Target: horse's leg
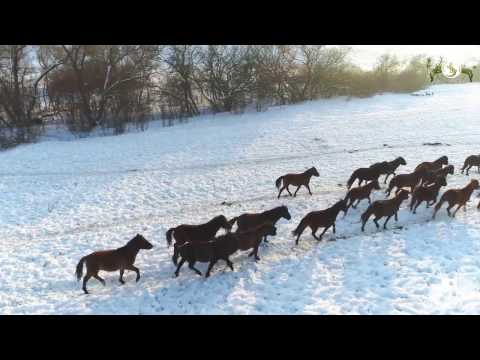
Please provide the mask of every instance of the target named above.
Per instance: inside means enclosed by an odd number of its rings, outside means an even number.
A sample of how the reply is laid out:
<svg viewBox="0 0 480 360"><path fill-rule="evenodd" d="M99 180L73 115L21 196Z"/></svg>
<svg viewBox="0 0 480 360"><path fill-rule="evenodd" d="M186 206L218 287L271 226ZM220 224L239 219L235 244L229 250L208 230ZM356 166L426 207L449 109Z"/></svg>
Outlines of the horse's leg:
<svg viewBox="0 0 480 360"><path fill-rule="evenodd" d="M227 257L226 259L225 259L227 263L227 264L233 272L234 270L233 263L231 262L228 256Z"/></svg>
<svg viewBox="0 0 480 360"><path fill-rule="evenodd" d="M119 281L122 285L126 283L125 282L123 279L124 270L122 267L120 270L120 274Z"/></svg>
<svg viewBox="0 0 480 360"><path fill-rule="evenodd" d="M266 243L268 243L267 239L267 235L265 235L263 241Z"/></svg>
<svg viewBox="0 0 480 360"><path fill-rule="evenodd" d="M336 234L336 231L335 222L332 224L333 228L333 233Z"/></svg>
<svg viewBox="0 0 480 360"><path fill-rule="evenodd" d="M353 209L357 209L356 208L358 204L358 199L353 199L352 198L351 204L350 204ZM355 201L357 200L357 204L355 204Z"/></svg>
<svg viewBox="0 0 480 360"><path fill-rule="evenodd" d="M323 236L325 233L330 227L330 226L326 227L325 227L323 231L320 235L318 239L316 240L321 241Z"/></svg>
<svg viewBox="0 0 480 360"><path fill-rule="evenodd" d="M449 217L450 217L452 216L450 212L450 209L456 205L454 204L451 205L449 202L449 206L447 208L447 212Z"/></svg>
<svg viewBox="0 0 480 360"><path fill-rule="evenodd" d="M468 176L469 175L469 171L472 166L473 165L469 165L466 170L466 175Z"/></svg>
<svg viewBox="0 0 480 360"><path fill-rule="evenodd" d="M88 273L84 276L83 280L83 284L82 288L85 294L89 294L89 292L87 290L86 285L88 281L92 276L92 274Z"/></svg>
<svg viewBox="0 0 480 360"><path fill-rule="evenodd" d="M137 276L136 278L136 282L138 282L140 278L140 273L139 269L132 264L132 265L127 266L126 269L131 271L135 271Z"/></svg>
<svg viewBox="0 0 480 360"><path fill-rule="evenodd" d="M299 190L301 186L302 185L298 186L293 196L294 197L296 197L296 195Z"/></svg>
<svg viewBox="0 0 480 360"><path fill-rule="evenodd" d="M104 287L106 285L105 280L98 275L98 271L95 275L93 275L94 278L101 282Z"/></svg>
<svg viewBox="0 0 480 360"><path fill-rule="evenodd" d="M416 214L416 210L421 203L423 201L419 201L419 203L418 201L415 207L414 206L413 214ZM427 209L428 207L428 200L427 202Z"/></svg>
<svg viewBox="0 0 480 360"><path fill-rule="evenodd" d="M210 273L213 267L218 260L219 259L214 259L212 260L211 260L205 277L208 278L210 275Z"/></svg>
<svg viewBox="0 0 480 360"><path fill-rule="evenodd" d="M392 216L391 214L390 216L388 216L385 222L383 227L385 228L383 229L387 229L386 226L387 222L389 221Z"/></svg>
<svg viewBox="0 0 480 360"><path fill-rule="evenodd" d="M375 217L373 220L377 228L377 230L380 226L378 223L378 221L380 218Z"/></svg>
<svg viewBox="0 0 480 360"><path fill-rule="evenodd" d="M459 204L455 211L453 213L452 217L456 217L455 216L458 211L463 205L461 204Z"/></svg>
<svg viewBox="0 0 480 360"><path fill-rule="evenodd" d="M254 255L255 261L259 261L260 259L258 255L258 247L259 243L258 242L253 251Z"/></svg>
<svg viewBox="0 0 480 360"><path fill-rule="evenodd" d="M310 195L313 195L309 187L309 184L304 185L306 186L308 190Z"/></svg>
<svg viewBox="0 0 480 360"><path fill-rule="evenodd" d="M287 184L286 189L290 196L292 196L292 195L289 189L289 184L288 186Z"/></svg>
<svg viewBox="0 0 480 360"><path fill-rule="evenodd" d="M194 267L194 266L196 262L194 259L193 261L189 262L189 268L197 273L198 275L202 276L202 274L199 270Z"/></svg>
<svg viewBox="0 0 480 360"><path fill-rule="evenodd" d="M317 230L318 232L318 227L314 227L316 228L311 228L311 232L313 237L317 240L319 240L319 239L316 235Z"/></svg>
<svg viewBox="0 0 480 360"><path fill-rule="evenodd" d="M277 198L280 198L281 194L286 187L285 184L279 191Z"/></svg>
<svg viewBox="0 0 480 360"><path fill-rule="evenodd" d="M398 222L398 212L399 211L395 212L394 217L396 222L397 220Z"/></svg>
<svg viewBox="0 0 480 360"><path fill-rule="evenodd" d="M174 246L174 253L172 257L172 262L173 260L174 265L177 265L178 261L178 256L179 256L177 243L175 243Z"/></svg>
<svg viewBox="0 0 480 360"><path fill-rule="evenodd" d="M176 271L175 272L175 276L177 277L179 276L179 272L184 263L185 263L186 259L182 258L180 262L177 267Z"/></svg>
<svg viewBox="0 0 480 360"><path fill-rule="evenodd" d="M370 206L372 202L371 201L370 193L367 198L368 198L368 199Z"/></svg>

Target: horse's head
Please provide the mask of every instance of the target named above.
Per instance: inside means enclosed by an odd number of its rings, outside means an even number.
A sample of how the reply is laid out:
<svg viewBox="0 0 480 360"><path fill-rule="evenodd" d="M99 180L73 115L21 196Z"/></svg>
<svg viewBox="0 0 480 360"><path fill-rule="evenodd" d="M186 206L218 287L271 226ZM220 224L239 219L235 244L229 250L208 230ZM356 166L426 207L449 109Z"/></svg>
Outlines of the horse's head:
<svg viewBox="0 0 480 360"><path fill-rule="evenodd" d="M373 189L380 190L380 187L378 179L376 179L372 181L372 183Z"/></svg>
<svg viewBox="0 0 480 360"><path fill-rule="evenodd" d="M398 157L397 160L400 165L407 165L407 164L404 158L402 157Z"/></svg>
<svg viewBox="0 0 480 360"><path fill-rule="evenodd" d="M451 165L446 166L448 167L448 173L450 174L454 174L454 167L455 166Z"/></svg>
<svg viewBox="0 0 480 360"><path fill-rule="evenodd" d="M471 179L470 186L474 189L478 189L480 187L479 184L478 180L474 179L472 181Z"/></svg>
<svg viewBox="0 0 480 360"><path fill-rule="evenodd" d="M448 158L447 156L443 156L439 159L440 163L440 164L444 165L448 165Z"/></svg>
<svg viewBox="0 0 480 360"><path fill-rule="evenodd" d="M281 206L280 209L281 212L280 213L282 217L288 220L292 219L291 218L291 216L288 210L287 206Z"/></svg>
<svg viewBox="0 0 480 360"><path fill-rule="evenodd" d="M153 248L153 245L148 241L140 234L137 234L131 241L131 243L135 245L135 247L139 248L140 249L144 249L148 250Z"/></svg>
<svg viewBox="0 0 480 360"><path fill-rule="evenodd" d="M316 168L314 167L313 167L309 169L309 172L314 176L319 177L319 174Z"/></svg>
<svg viewBox="0 0 480 360"><path fill-rule="evenodd" d="M221 215L217 217L220 227L224 229L228 232L230 232L233 225L232 223L228 221L226 217L223 215Z"/></svg>

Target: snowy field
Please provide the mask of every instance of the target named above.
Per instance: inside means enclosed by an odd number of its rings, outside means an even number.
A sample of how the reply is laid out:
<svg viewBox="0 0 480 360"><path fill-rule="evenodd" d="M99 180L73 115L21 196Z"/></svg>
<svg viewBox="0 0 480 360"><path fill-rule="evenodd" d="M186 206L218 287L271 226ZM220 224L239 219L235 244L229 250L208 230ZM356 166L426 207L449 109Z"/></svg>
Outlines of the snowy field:
<svg viewBox="0 0 480 360"><path fill-rule="evenodd" d="M272 109L266 112L202 117L183 125L167 128L153 124L148 131L113 137L100 137L69 141L50 141L18 147L0 154L0 314L443 314L480 313L480 212L475 209L478 199L475 191L466 213L459 211L456 219L449 219L444 208L431 222L432 210L422 205L415 216L408 212L404 203L399 214L399 222L390 221L388 231L377 231L372 221L367 224L365 233L360 232L360 216L368 202L338 218L336 240L330 229L319 244L306 229L296 248L291 232L307 212L326 208L345 195L345 184L353 169L402 156L408 161L396 173L410 172L419 163L447 155L456 170L448 179L448 187L460 187L479 175L473 168L469 178L458 171L467 155L479 153L480 125L480 83L431 86L434 96L412 96L408 94L385 94L366 99L331 99ZM230 218L245 212L260 212L283 204L288 206L293 220L279 220L278 235L259 249L260 261L256 263L243 252L232 256L236 271L232 272L220 260L207 280L200 277L184 266L178 279L173 277L174 268L165 238L166 229L184 223L202 223L221 213ZM92 251L122 246L137 233L141 233L156 246L152 250L140 252L136 264L142 272L142 279L135 284L135 273L126 272L126 285L120 286L117 273L101 273L107 283L105 288L93 278L88 285L92 295L84 295L73 274L78 260ZM315 165L321 175L311 181L312 197L302 188L296 198L276 198L275 178L285 173L302 171ZM438 142L451 145L423 146L423 142ZM372 198L384 199L383 191L377 191ZM197 264L204 273L208 264ZM220 205L223 201L232 202L231 206Z"/></svg>

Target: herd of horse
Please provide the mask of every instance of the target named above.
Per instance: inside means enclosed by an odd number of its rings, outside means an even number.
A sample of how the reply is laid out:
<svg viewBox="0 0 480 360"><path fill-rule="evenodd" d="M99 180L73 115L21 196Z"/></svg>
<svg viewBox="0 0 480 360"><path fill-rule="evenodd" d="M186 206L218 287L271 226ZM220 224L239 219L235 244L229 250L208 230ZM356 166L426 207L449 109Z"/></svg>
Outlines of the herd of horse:
<svg viewBox="0 0 480 360"><path fill-rule="evenodd" d="M398 222L398 212L402 203L411 196L410 211L414 213L421 203L426 202L426 208L435 205L432 220L444 203L448 203L447 214L453 218L462 206L466 212L466 205L475 189L479 188L479 182L473 178L464 188L446 190L437 202L440 188L447 185L447 176L454 173L454 166L448 164L448 156L443 156L432 162L422 162L410 173L397 175L395 171L402 165L408 164L402 156L390 161L378 162L368 167L355 170L347 182L347 193L344 199L338 201L332 206L323 210L310 212L305 215L292 233L296 238L295 242L296 246L304 230L309 226L312 236L319 242L330 227L336 234L335 221L341 210L346 217L349 207L356 208L361 201L368 199L369 207L361 215L361 232L373 214L376 227L380 228L378 220L387 217L383 225L384 230L392 216ZM261 241L268 242L267 237L277 235L276 223L282 218L290 221L291 217L287 207L283 205L260 213L246 213L228 220L224 215L220 215L203 224L183 224L169 229L166 233L168 248L174 241L172 260L176 267L175 276L179 276L180 269L186 261L190 269L199 275L203 275L195 266L196 262L210 263L205 276L209 277L213 266L220 260L224 260L233 272L234 268L230 256L237 252L250 250L249 257L253 256L256 261L260 260L258 252ZM124 285L123 275L125 270L136 271L136 281L140 280L140 271L134 265L137 254L142 249L150 249L154 246L141 235L138 234L124 246L114 250L98 251L81 258L76 268L76 275L78 280L82 279L84 263L87 271L83 279L83 291L88 294L86 286L89 279L93 277L105 285L105 281L98 275L99 271L120 271L119 282ZM312 196L309 185L311 178L320 176L318 170L313 167L301 173L290 173L279 177L274 183L279 190L277 199L285 189L294 198L303 185ZM380 190L379 178L385 174L384 183L392 176L385 193L387 198L371 202L371 191ZM476 166L480 174L480 154L467 157L461 170L468 175L471 168ZM219 229L225 229L225 234L217 236ZM296 187L294 194L290 192L289 186ZM322 233L317 237L316 232L323 227ZM237 230L233 233L232 228L236 222ZM357 180L359 186L351 188ZM393 197L389 198L394 188L395 192ZM449 211L457 205L453 214Z"/></svg>

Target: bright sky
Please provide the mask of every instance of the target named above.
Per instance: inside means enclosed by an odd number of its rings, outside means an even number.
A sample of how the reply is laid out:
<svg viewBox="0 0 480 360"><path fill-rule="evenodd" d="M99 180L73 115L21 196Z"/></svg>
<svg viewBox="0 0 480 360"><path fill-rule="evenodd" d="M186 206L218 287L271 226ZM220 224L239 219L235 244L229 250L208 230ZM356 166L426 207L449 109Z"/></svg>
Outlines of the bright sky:
<svg viewBox="0 0 480 360"><path fill-rule="evenodd" d="M389 53L397 55L401 61L414 55L425 54L437 58L443 56L446 60L467 65L474 63L480 62L480 45L350 45L352 52L350 57L354 63L364 68L371 68L375 63L378 57L385 53Z"/></svg>

